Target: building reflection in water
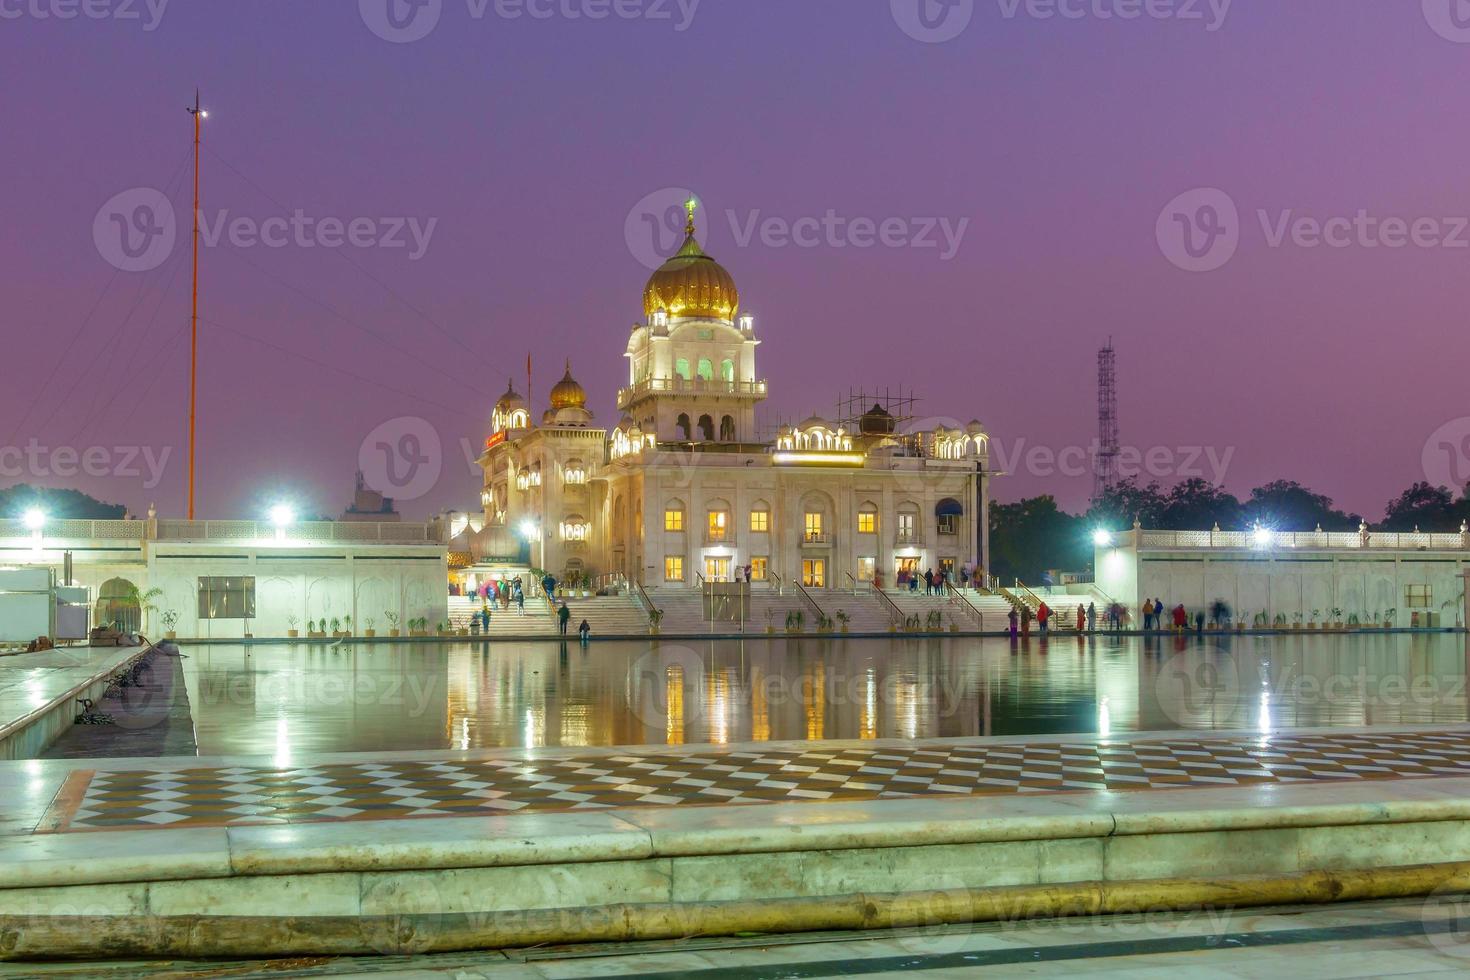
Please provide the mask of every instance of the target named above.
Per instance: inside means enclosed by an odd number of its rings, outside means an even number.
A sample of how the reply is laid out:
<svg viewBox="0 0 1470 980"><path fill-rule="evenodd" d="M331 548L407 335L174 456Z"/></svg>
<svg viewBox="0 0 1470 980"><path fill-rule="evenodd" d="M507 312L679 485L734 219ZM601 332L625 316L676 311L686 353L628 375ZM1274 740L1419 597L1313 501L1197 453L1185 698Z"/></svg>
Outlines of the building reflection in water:
<svg viewBox="0 0 1470 980"><path fill-rule="evenodd" d="M313 752L514 746L716 743L802 739L921 738L1173 730L1433 724L1468 720L1464 686L1470 646L1461 635L1370 635L1353 636L1094 638L1018 645L988 640L764 640L708 642L693 648L671 643L598 643L565 654L557 644L419 644L327 647L277 645L200 647L184 664L200 754L262 754L287 767Z"/></svg>

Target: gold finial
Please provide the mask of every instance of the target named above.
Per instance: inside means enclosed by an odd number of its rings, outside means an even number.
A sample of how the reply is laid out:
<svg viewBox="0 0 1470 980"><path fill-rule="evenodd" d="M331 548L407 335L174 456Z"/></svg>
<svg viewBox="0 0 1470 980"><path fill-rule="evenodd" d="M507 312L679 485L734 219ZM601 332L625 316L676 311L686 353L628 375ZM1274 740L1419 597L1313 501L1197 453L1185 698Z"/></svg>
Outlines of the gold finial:
<svg viewBox="0 0 1470 980"><path fill-rule="evenodd" d="M685 204L688 217L686 225L686 235L694 236L696 230L695 219L695 214L698 207L698 200L692 196Z"/></svg>

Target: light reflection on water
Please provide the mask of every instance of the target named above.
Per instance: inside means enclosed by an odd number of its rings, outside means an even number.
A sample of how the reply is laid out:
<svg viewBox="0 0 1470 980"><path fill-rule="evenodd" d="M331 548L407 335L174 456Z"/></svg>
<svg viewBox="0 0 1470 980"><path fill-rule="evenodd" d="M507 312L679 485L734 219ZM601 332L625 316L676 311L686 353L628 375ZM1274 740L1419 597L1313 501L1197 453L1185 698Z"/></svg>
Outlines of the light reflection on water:
<svg viewBox="0 0 1470 980"><path fill-rule="evenodd" d="M200 755L265 753L286 765L304 753L525 746L721 743L797 739L874 739L1198 729L1254 729L1465 722L1467 643L1464 635L1384 635L1299 637L1069 638L1014 647L1003 639L785 640L569 644L406 644L359 646L280 645L195 647L185 663Z"/></svg>

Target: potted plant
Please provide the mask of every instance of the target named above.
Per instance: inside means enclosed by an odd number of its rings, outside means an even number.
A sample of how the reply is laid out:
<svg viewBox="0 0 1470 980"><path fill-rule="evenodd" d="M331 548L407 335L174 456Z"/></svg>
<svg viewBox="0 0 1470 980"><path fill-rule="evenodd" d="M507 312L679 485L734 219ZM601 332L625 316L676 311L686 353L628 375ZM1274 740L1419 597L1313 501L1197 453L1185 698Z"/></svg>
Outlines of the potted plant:
<svg viewBox="0 0 1470 980"><path fill-rule="evenodd" d="M370 638L376 637L376 619L370 616L365 618L364 623L364 636Z"/></svg>
<svg viewBox="0 0 1470 980"><path fill-rule="evenodd" d="M827 633L832 631L833 627L833 621L823 613L819 613L816 622L816 631L819 633Z"/></svg>
<svg viewBox="0 0 1470 980"><path fill-rule="evenodd" d="M1343 615L1343 610L1338 607L1334 607L1331 611L1332 615L1333 627L1336 630L1341 630L1344 628Z"/></svg>
<svg viewBox="0 0 1470 980"><path fill-rule="evenodd" d="M664 615L664 610L657 608L652 608L647 612L648 622L648 630L651 635L657 635L660 631L660 625Z"/></svg>
<svg viewBox="0 0 1470 980"><path fill-rule="evenodd" d="M900 621L896 618L890 618L889 627L890 634L899 632L901 625Z"/></svg>
<svg viewBox="0 0 1470 980"><path fill-rule="evenodd" d="M154 601L164 596L163 588L157 587L150 588L145 591L141 590L136 585L129 582L122 597L123 601L136 605L140 613L141 627L146 633L150 614L158 611Z"/></svg>
<svg viewBox="0 0 1470 980"><path fill-rule="evenodd" d="M390 628L389 635L396 638L400 636L400 630L399 625L400 621L400 617L398 613L391 610L384 611L384 617Z"/></svg>
<svg viewBox="0 0 1470 980"><path fill-rule="evenodd" d="M1303 614L1299 611L1293 613L1292 630L1300 630L1302 627Z"/></svg>
<svg viewBox="0 0 1470 980"><path fill-rule="evenodd" d="M835 617L840 624L840 629L842 633L847 633L850 620L850 615L844 610L838 610Z"/></svg>
<svg viewBox="0 0 1470 980"><path fill-rule="evenodd" d="M1395 628L1397 623L1397 611L1396 607L1389 607L1384 614L1384 629L1391 629Z"/></svg>
<svg viewBox="0 0 1470 980"><path fill-rule="evenodd" d="M291 614L286 617L288 627L287 634L288 638L298 638L299 634L298 628L300 621L296 615Z"/></svg>
<svg viewBox="0 0 1470 980"><path fill-rule="evenodd" d="M352 634L352 618L349 614L342 617L343 621L343 628L342 632L343 636L350 637Z"/></svg>
<svg viewBox="0 0 1470 980"><path fill-rule="evenodd" d="M1321 613L1319 609L1313 609L1307 627L1308 631L1314 631L1318 629L1318 623Z"/></svg>
<svg viewBox="0 0 1470 980"><path fill-rule="evenodd" d="M408 625L409 631L411 637L423 637L427 636L427 620L423 617L409 619Z"/></svg>
<svg viewBox="0 0 1470 980"><path fill-rule="evenodd" d="M949 625L949 633L956 634L960 632L960 625L951 615Z"/></svg>
<svg viewBox="0 0 1470 980"><path fill-rule="evenodd" d="M1353 613L1348 615L1347 628L1356 630L1361 627L1362 621L1358 613Z"/></svg>
<svg viewBox="0 0 1470 980"><path fill-rule="evenodd" d="M341 636L341 620L337 617L331 617L329 625L331 635L335 638Z"/></svg>
<svg viewBox="0 0 1470 980"><path fill-rule="evenodd" d="M177 637L175 630L179 615L177 611L173 609L168 609L163 611L160 618L165 630L164 637L167 640L175 640Z"/></svg>
<svg viewBox="0 0 1470 980"><path fill-rule="evenodd" d="M800 610L790 610L786 617L786 631L789 633L801 633L804 629L804 613Z"/></svg>
<svg viewBox="0 0 1470 980"><path fill-rule="evenodd" d="M774 634L774 624L775 608L768 606L765 611L765 616L767 621L766 630L767 634Z"/></svg>

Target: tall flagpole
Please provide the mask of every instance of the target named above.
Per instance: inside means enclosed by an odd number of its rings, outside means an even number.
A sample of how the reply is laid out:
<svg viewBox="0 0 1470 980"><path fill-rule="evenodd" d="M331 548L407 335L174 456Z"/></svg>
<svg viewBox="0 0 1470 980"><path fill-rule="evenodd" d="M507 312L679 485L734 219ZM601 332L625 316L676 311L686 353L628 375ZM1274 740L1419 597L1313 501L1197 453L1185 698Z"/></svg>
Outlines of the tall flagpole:
<svg viewBox="0 0 1470 980"><path fill-rule="evenodd" d="M195 519L196 406L197 386L198 308L199 278L200 150L201 122L209 114L200 107L199 91L196 87L196 97L194 105L186 110L193 116L194 164L193 197L193 278L191 308L191 334L188 433L188 471L187 516L190 521Z"/></svg>

